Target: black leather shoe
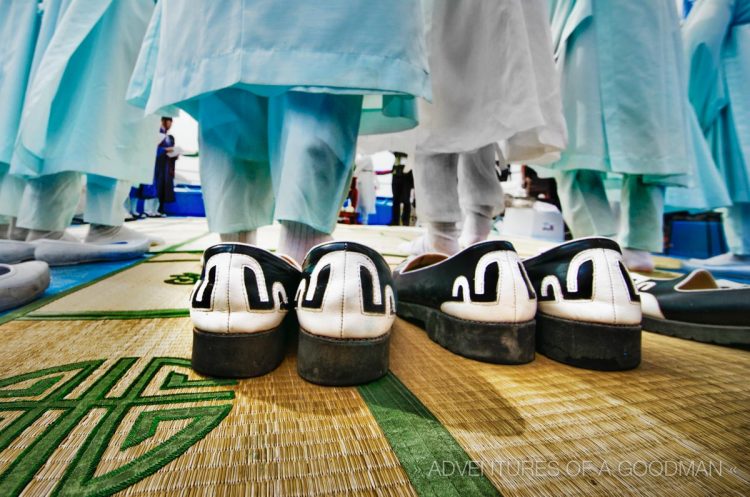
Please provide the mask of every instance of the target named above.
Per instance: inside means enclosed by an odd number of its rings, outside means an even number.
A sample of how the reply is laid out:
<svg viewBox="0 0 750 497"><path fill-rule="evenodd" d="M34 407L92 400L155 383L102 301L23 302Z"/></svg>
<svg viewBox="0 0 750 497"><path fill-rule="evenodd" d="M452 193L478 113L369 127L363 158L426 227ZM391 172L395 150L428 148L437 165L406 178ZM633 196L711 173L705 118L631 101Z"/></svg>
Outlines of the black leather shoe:
<svg viewBox="0 0 750 497"><path fill-rule="evenodd" d="M643 327L648 331L707 343L750 346L750 286L742 285L730 282L717 282L708 271L700 269L678 278L667 280L657 280L640 277L634 278L641 297L643 316Z"/></svg>
<svg viewBox="0 0 750 497"><path fill-rule="evenodd" d="M201 276L191 295L190 315L194 325L192 359L192 368L199 372L211 376L242 378L262 375L275 369L283 360L286 334L296 329L293 300L301 278L300 268L295 262L254 246L238 243L222 243L211 247L204 252Z"/></svg>
<svg viewBox="0 0 750 497"><path fill-rule="evenodd" d="M537 317L537 351L559 362L585 368L600 370L623 370L637 367L641 358L641 311L640 300L624 264L619 244L609 239L596 237L577 240L560 245L538 256L525 260L524 264L539 298Z"/></svg>
<svg viewBox="0 0 750 497"><path fill-rule="evenodd" d="M300 328L297 361L299 376L313 383L338 386L363 384L384 376L388 372L390 333L396 314L396 300L389 266L378 252L363 245L352 242L329 242L314 247L308 254L303 264L303 277L297 293L297 316Z"/></svg>
<svg viewBox="0 0 750 497"><path fill-rule="evenodd" d="M394 271L394 279L399 298L398 315L405 319L421 323L432 340L454 353L481 361L505 364L520 364L532 361L534 356L536 297L523 266L512 244L502 241L490 241L474 245L451 257L439 254L426 254L405 262Z"/></svg>

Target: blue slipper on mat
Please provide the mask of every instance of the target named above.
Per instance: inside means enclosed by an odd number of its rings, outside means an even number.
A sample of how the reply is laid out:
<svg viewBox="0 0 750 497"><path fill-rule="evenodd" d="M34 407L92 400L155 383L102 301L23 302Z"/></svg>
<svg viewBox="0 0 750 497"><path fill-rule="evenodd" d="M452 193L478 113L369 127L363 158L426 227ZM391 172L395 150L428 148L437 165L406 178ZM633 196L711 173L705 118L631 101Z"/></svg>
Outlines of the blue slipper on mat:
<svg viewBox="0 0 750 497"><path fill-rule="evenodd" d="M644 330L681 338L702 342L726 345L750 345L750 286L715 280L711 273L702 269L698 269L685 276L668 280L658 280L639 277L635 278L641 297Z"/></svg>
<svg viewBox="0 0 750 497"><path fill-rule="evenodd" d="M31 302L41 295L48 288L50 281L50 274L48 264L38 261L30 261L14 265L0 264L0 312L9 309Z"/></svg>

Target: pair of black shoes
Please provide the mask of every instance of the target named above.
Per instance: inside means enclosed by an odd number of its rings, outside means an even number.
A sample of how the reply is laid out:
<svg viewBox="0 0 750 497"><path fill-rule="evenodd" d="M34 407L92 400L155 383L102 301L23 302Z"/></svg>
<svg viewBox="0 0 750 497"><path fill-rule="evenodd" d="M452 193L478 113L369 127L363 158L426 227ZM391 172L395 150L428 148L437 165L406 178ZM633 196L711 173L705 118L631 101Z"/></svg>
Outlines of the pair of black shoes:
<svg viewBox="0 0 750 497"><path fill-rule="evenodd" d="M534 360L535 350L561 363L597 370L622 370L634 368L641 362L641 304L616 242L605 238L586 238L560 245L536 257L522 261L511 244L503 241L490 241L474 245L452 257L436 254L426 254L405 262L394 271L394 280L399 298L398 316L421 323L431 339L454 353L473 359L500 364L523 364Z"/></svg>
<svg viewBox="0 0 750 497"><path fill-rule="evenodd" d="M243 378L257 376L270 372L282 362L289 339L298 340L297 365L300 376L313 383L328 385L356 385L380 378L388 372L390 331L396 315L396 300L389 266L376 251L354 242L331 242L316 246L308 254L301 267L292 259L277 255L257 247L240 243L222 243L209 248L204 252L201 276L192 293L190 311L194 326L192 364L196 371L211 376Z"/></svg>

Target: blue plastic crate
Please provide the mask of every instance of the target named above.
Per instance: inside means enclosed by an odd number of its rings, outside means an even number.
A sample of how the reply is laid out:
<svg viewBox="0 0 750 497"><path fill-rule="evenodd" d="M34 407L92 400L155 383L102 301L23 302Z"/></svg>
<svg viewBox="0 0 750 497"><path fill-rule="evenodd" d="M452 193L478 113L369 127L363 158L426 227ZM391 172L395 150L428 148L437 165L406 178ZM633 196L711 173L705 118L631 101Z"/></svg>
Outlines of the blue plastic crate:
<svg viewBox="0 0 750 497"><path fill-rule="evenodd" d="M728 248L723 229L722 223L717 221L706 221L674 220L671 224L671 234L670 245L667 249L666 254L674 256L696 258L707 258L728 252Z"/></svg>
<svg viewBox="0 0 750 497"><path fill-rule="evenodd" d="M202 192L200 186L186 185L175 186L175 202L166 204L165 211L169 216L180 216L205 217L205 209L202 196Z"/></svg>
<svg viewBox="0 0 750 497"><path fill-rule="evenodd" d="M392 217L392 198L388 197L376 197L376 213L368 216L368 225L389 225Z"/></svg>

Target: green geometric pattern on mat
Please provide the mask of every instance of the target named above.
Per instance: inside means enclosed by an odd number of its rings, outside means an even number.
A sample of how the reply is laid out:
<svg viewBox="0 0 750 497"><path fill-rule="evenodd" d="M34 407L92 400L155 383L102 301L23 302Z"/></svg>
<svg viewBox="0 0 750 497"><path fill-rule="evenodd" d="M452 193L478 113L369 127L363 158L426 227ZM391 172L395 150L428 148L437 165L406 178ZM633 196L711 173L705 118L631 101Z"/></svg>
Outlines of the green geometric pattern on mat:
<svg viewBox="0 0 750 497"><path fill-rule="evenodd" d="M0 476L0 496L14 496L20 494L59 446L93 409L103 409L107 412L97 421L56 485L52 495L65 496L105 496L121 490L152 474L182 454L217 426L231 411L234 392L230 390L184 393L178 391L187 388L199 388L234 385L234 380L188 380L186 375L171 372L155 395L143 394L164 367L191 367L188 359L159 357L152 359L141 373L135 377L121 396L109 397L110 391L136 363L137 358L121 358L80 395L75 398L66 398L74 389L99 370L105 361L95 360L48 368L0 380L0 399L14 399L0 402L0 420L3 412L22 412L0 432L0 451L5 450L32 425L50 410L60 413L9 465ZM142 406L167 406L171 404L227 400L219 405L198 405L142 411L135 420L120 448L121 452L153 437L161 421L190 420L188 424L168 439L114 470L95 476L97 466L126 415L134 408Z"/></svg>
<svg viewBox="0 0 750 497"><path fill-rule="evenodd" d="M495 496L500 495L498 491L473 462L463 449L447 430L404 384L393 373L388 373L384 378L366 385L358 387L359 391L392 447L416 491L423 496L459 496L472 495ZM450 474L444 470L443 461L449 464Z"/></svg>

